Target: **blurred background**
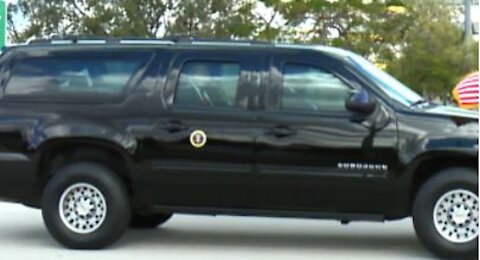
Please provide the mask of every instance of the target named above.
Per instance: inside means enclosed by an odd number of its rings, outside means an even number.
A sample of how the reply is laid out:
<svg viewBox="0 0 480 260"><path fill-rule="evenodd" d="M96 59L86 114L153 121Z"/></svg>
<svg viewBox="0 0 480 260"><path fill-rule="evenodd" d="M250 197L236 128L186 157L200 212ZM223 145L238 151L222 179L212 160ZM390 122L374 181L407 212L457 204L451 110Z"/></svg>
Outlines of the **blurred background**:
<svg viewBox="0 0 480 260"><path fill-rule="evenodd" d="M480 18L479 0L201 0L11 0L6 2L7 43L20 43L32 38L47 37L54 35L74 35L120 37L160 37L181 36L201 38L240 39L262 40L272 42L320 44L345 48L361 54L381 68L392 74L431 101L450 104L452 90L460 80L470 73L478 70L478 22Z"/></svg>

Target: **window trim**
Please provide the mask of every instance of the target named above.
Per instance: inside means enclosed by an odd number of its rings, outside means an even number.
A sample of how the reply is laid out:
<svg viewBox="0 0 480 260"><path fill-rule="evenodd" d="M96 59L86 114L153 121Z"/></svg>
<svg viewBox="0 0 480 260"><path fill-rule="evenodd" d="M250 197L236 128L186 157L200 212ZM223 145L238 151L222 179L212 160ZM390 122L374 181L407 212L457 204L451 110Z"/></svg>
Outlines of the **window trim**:
<svg viewBox="0 0 480 260"><path fill-rule="evenodd" d="M5 81L0 90L0 102L32 103L57 104L83 104L118 103L123 102L141 80L147 69L155 58L155 52L150 50L102 50L88 50L87 53L97 53L107 58L113 54L117 55L122 59L121 55L137 55L141 53L145 56L145 60L141 62L140 66L132 75L123 88L121 92L114 94L105 94L96 92L92 93L74 93L70 94L46 95L6 94L6 90L13 74L15 64L23 60L39 58L39 59L46 58L68 59L76 56L82 57L83 50L65 51L41 52L21 53L10 59L5 66L6 70Z"/></svg>

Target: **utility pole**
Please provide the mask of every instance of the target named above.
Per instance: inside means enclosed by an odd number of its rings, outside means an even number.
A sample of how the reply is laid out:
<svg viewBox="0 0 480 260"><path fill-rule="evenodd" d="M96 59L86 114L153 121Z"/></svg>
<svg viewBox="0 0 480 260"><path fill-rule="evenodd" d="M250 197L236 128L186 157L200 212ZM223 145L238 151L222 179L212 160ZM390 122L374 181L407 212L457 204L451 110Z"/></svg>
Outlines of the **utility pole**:
<svg viewBox="0 0 480 260"><path fill-rule="evenodd" d="M465 17L464 21L465 31L465 40L467 40L471 38L472 36L472 23L471 14L472 0L464 0L465 10Z"/></svg>

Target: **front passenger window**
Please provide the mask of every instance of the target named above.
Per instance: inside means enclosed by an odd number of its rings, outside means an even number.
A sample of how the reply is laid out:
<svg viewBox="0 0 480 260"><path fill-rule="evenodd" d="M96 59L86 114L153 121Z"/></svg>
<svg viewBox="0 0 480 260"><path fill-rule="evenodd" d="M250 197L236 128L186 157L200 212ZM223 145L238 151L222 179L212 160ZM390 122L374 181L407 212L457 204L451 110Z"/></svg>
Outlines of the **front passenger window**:
<svg viewBox="0 0 480 260"><path fill-rule="evenodd" d="M335 112L339 112L346 111L345 105L345 101L352 89L334 75L330 73L309 65L285 64L283 68L283 82L282 109L291 110L296 110L319 111L326 112L330 111Z"/></svg>

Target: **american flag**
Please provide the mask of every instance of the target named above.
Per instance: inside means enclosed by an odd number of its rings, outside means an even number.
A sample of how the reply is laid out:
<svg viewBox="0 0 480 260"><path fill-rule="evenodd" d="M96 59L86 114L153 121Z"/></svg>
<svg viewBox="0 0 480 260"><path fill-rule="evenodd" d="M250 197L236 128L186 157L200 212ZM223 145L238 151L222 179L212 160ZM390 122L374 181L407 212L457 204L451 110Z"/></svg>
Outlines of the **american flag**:
<svg viewBox="0 0 480 260"><path fill-rule="evenodd" d="M479 89L479 71L474 73L470 74L466 77L453 89L452 93L455 100L461 108L472 109L478 109Z"/></svg>

